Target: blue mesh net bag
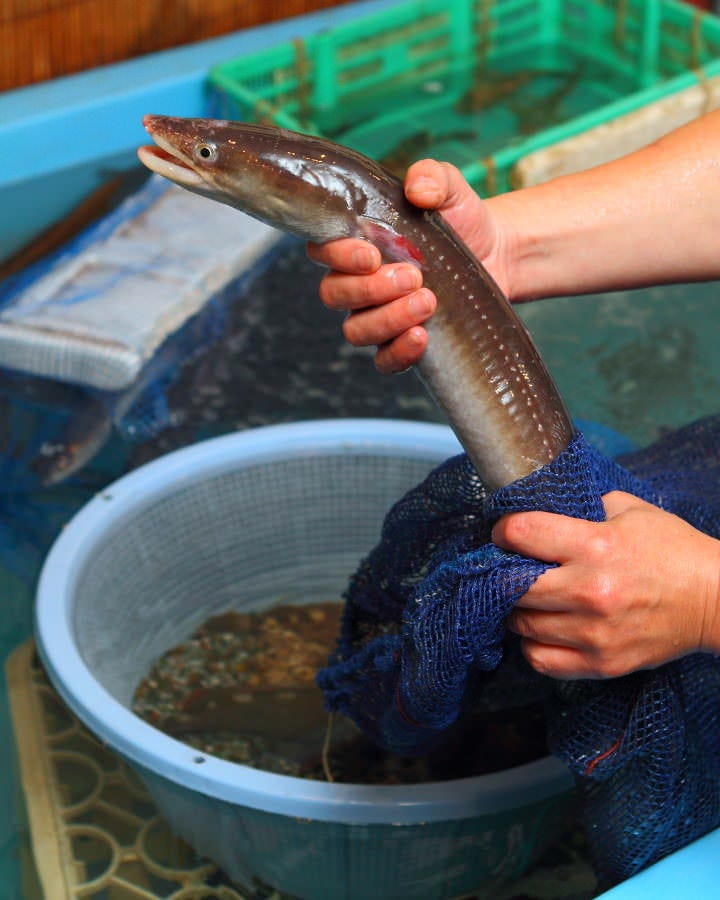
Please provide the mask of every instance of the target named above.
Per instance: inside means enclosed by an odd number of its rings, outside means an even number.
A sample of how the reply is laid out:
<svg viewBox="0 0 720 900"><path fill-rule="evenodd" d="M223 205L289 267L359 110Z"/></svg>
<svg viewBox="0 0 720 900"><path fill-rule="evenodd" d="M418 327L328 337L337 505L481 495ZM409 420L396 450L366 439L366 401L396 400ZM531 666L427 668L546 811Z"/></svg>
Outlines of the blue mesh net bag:
<svg viewBox="0 0 720 900"><path fill-rule="evenodd" d="M720 824L720 657L698 653L659 667L608 680L557 681L537 675L522 659L516 639L504 630L504 621L514 604L548 565L501 550L490 542L491 525L505 512L538 509L595 520L605 517L600 496L613 489L623 490L678 515L709 535L720 537L720 419L708 418L669 435L650 447L612 460L598 451L580 433L553 463L497 492L488 493L465 455L450 459L395 505L386 518L381 539L351 580L336 654L318 678L330 708L351 716L371 738L394 752L417 755L432 747L472 708L536 696L545 700L549 748L577 777L590 849L601 886L606 887L629 876Z"/></svg>

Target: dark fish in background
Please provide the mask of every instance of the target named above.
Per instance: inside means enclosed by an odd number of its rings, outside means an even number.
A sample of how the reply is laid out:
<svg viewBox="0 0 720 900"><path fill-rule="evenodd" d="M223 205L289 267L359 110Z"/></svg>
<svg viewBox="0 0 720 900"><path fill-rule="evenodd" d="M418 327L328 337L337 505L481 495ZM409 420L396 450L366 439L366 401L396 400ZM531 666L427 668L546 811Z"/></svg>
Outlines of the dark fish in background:
<svg viewBox="0 0 720 900"><path fill-rule="evenodd" d="M448 142L457 142L470 145L477 137L476 132L472 131L434 132L425 130L412 134L397 143L384 155L380 159L381 164L398 177L402 177L411 164L431 152L436 147Z"/></svg>
<svg viewBox="0 0 720 900"><path fill-rule="evenodd" d="M112 433L113 425L113 414L111 406L98 397L88 394L81 405L70 415L66 428L53 440L48 440L43 443L33 464L33 469L42 485L51 486L60 483L79 471L101 450Z"/></svg>

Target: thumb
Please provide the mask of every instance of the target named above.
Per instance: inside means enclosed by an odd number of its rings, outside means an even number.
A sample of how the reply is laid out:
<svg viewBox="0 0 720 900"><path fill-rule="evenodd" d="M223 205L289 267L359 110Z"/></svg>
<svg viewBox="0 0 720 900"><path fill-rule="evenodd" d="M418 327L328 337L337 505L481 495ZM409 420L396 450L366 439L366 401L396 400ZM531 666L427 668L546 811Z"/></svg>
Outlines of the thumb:
<svg viewBox="0 0 720 900"><path fill-rule="evenodd" d="M487 206L466 180L458 168L449 163L426 159L413 164L408 170L405 181L405 192L408 199L415 206L429 210L437 210L479 259L485 261L493 251L498 239L498 231ZM506 279L496 271L495 276L500 275L499 283L505 283Z"/></svg>
<svg viewBox="0 0 720 900"><path fill-rule="evenodd" d="M409 201L420 208L444 210L463 205L475 194L473 190L457 168L451 164L425 158L409 167L405 180L405 192Z"/></svg>
<svg viewBox="0 0 720 900"><path fill-rule="evenodd" d="M613 518L623 513L633 509L654 509L652 505L633 495L625 492L616 490L604 495L602 499L607 519Z"/></svg>

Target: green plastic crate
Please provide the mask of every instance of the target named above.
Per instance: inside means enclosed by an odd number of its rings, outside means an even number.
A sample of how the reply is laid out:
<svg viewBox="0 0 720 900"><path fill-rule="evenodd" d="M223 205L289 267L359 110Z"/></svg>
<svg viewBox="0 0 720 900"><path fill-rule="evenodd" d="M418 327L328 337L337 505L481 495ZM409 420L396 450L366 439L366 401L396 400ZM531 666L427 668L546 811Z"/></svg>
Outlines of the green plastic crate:
<svg viewBox="0 0 720 900"><path fill-rule="evenodd" d="M219 99L219 114L230 118L270 122L295 130L321 135L352 146L402 173L413 159L431 155L455 162L478 192L487 195L511 189L513 165L523 156L571 137L720 73L720 19L676 0L413 0L313 36L217 65L209 77Z"/></svg>

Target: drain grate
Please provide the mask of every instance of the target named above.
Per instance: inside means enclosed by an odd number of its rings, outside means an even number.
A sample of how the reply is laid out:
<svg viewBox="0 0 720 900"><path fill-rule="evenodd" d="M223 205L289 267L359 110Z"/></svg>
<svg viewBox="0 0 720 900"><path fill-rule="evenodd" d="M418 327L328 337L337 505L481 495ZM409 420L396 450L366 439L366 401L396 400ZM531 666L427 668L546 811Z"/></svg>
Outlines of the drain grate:
<svg viewBox="0 0 720 900"><path fill-rule="evenodd" d="M32 851L39 880L47 900L98 900L110 897L125 900L251 900L229 884L215 865L197 856L190 847L171 833L139 779L117 756L99 743L65 707L39 665L32 640L17 648L7 661L6 670L14 732L31 836ZM252 900L272 896L258 892Z"/></svg>
<svg viewBox="0 0 720 900"><path fill-rule="evenodd" d="M280 895L260 885L242 894L212 862L202 858L171 832L141 782L116 754L96 740L66 707L45 676L31 640L17 648L5 663L14 733L30 832L33 861L45 900L281 900ZM595 879L582 851L577 834L571 834L560 844L550 849L536 867L517 883L493 891L492 900L509 900L520 895L537 900L588 900L594 895ZM36 885L23 891L25 898L38 896ZM482 891L466 900L490 900Z"/></svg>

